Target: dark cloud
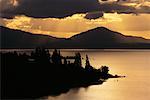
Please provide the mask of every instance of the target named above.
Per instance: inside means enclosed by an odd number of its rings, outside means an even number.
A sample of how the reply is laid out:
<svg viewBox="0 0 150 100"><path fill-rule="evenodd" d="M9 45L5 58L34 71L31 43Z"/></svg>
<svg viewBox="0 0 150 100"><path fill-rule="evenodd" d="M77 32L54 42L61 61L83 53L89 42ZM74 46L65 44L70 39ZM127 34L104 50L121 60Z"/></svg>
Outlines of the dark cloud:
<svg viewBox="0 0 150 100"><path fill-rule="evenodd" d="M110 1L108 0L100 0L103 1Z"/></svg>
<svg viewBox="0 0 150 100"><path fill-rule="evenodd" d="M128 6L120 5L117 3L103 3L105 4L101 4L100 9L105 12L111 13L112 12L126 12L127 11L134 12L136 9L133 7Z"/></svg>
<svg viewBox="0 0 150 100"><path fill-rule="evenodd" d="M13 7L10 3L9 4L10 0L1 0L1 4L3 4L3 6L1 8L1 17L11 17L17 15L25 15L30 17L41 18L53 17L58 18L62 18L68 16L70 16L77 13L89 13L85 16L87 17L84 18L90 19L102 16L100 13L96 14L90 13L87 12L94 12L96 11L108 13L115 13L113 12L129 14L130 13L150 13L150 7L147 6L141 7L137 9L134 7L129 6L125 5L122 5L116 2L108 3L102 3L100 4L98 0L18 0L19 3L18 6ZM4 5L5 3L5 7Z"/></svg>
<svg viewBox="0 0 150 100"><path fill-rule="evenodd" d="M69 16L76 13L83 13L93 11L95 11L99 10L99 4L98 0L22 0L18 6L12 9L7 9L2 11L2 16L5 17L12 15L19 15L21 14L33 17L42 17L40 18L49 17L56 17L60 18L64 17Z"/></svg>
<svg viewBox="0 0 150 100"><path fill-rule="evenodd" d="M116 12L120 14L122 13L125 14L132 14L130 13L135 14L142 14L140 13L150 14L150 7L148 6L142 6L142 5L138 7L136 7L124 5L119 4L119 3L114 2L112 3L107 3L101 4L100 9L106 13Z"/></svg>
<svg viewBox="0 0 150 100"><path fill-rule="evenodd" d="M95 19L99 18L103 16L103 12L99 12L101 11L97 12L91 12L86 14L85 18L88 19Z"/></svg>

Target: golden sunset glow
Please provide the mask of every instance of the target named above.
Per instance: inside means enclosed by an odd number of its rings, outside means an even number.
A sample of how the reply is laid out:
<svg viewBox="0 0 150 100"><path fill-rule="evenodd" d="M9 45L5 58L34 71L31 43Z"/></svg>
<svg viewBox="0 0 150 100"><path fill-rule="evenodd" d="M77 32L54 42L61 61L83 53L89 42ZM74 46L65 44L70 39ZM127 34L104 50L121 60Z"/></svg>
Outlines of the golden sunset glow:
<svg viewBox="0 0 150 100"><path fill-rule="evenodd" d="M11 0L10 3L14 6L18 6L18 0Z"/></svg>
<svg viewBox="0 0 150 100"><path fill-rule="evenodd" d="M35 18L26 16L26 12L30 15L26 9L24 9L24 5L23 4L33 3L37 4L35 1L31 2L23 0L0 0L0 4L3 5L0 7L4 12L4 17L6 14L6 17L2 18L0 18L0 24L3 26L13 29L21 30L35 34L44 34L56 37L60 37L67 38L80 33L94 28L103 26L111 30L119 32L125 35L128 35L141 37L145 38L150 39L150 10L150 1L148 0L109 0L105 1L99 0L100 4L107 4L101 6L113 6L109 8L111 10L106 13L107 9L102 9L101 14L102 12L103 16L98 16L100 17L96 19L90 18L92 19L87 19L85 18L87 14L99 12L99 11L88 12L77 14L79 13L75 13L71 16L66 17L62 18L53 18L47 17L43 18L39 17ZM12 19L7 19L7 17L11 16L14 18ZM23 7L23 9L19 8L17 7ZM114 12L115 13L108 13L110 12ZM21 15L21 14L25 14L25 15ZM115 8L118 7L120 8ZM117 13L120 12L119 14Z"/></svg>
<svg viewBox="0 0 150 100"><path fill-rule="evenodd" d="M142 14L137 16L135 15L130 14L126 15L128 14L106 13L108 14L104 14L104 15L102 18L94 19L89 20L84 18L85 14L76 14L72 16L60 19L56 18L33 18L25 16L17 16L13 19L1 19L1 25L12 29L16 29L24 31L29 32L36 34L44 34L53 36L58 37L63 37L67 38L84 31L86 31L90 29L102 26L106 27L114 31L116 31L120 32L125 35L137 36L142 37L149 39L150 39L150 22L150 15L148 14Z"/></svg>
<svg viewBox="0 0 150 100"><path fill-rule="evenodd" d="M0 36L1 38L0 53L2 72L2 83L3 85L1 99L25 99L62 100L150 100L150 24L150 0L0 0Z"/></svg>
<svg viewBox="0 0 150 100"><path fill-rule="evenodd" d="M130 3L129 2L127 3L122 3L122 5L130 6L138 8L138 7L143 6L149 6L150 8L150 2L146 1L145 2L141 0L140 2L139 0L139 3L134 2Z"/></svg>

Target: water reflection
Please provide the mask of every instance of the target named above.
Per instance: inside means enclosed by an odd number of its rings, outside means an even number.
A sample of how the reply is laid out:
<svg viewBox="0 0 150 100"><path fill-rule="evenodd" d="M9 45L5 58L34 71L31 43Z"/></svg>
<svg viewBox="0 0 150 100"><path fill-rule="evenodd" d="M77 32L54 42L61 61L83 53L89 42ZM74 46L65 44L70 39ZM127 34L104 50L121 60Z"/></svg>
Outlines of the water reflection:
<svg viewBox="0 0 150 100"><path fill-rule="evenodd" d="M131 51L123 52L112 52L108 51L110 52L81 52L81 55L85 57L86 54L88 54L91 62L91 65L96 66L98 67L102 65L106 65L110 66L111 73L116 74L122 74L128 76L125 78L113 79L109 79L101 85L94 85L87 88L83 88L73 89L69 91L69 92L65 94L61 94L60 96L54 97L50 96L46 99L51 100L149 100L150 98L150 79L149 81L150 73L150 51L143 51L129 52ZM63 55L71 55L75 52L63 52Z"/></svg>

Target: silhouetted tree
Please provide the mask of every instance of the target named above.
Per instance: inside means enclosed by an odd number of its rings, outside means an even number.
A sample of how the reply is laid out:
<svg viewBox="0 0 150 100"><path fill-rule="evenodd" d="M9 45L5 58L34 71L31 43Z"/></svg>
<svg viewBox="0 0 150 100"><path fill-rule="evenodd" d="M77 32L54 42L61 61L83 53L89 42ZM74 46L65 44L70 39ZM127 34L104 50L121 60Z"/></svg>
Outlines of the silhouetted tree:
<svg viewBox="0 0 150 100"><path fill-rule="evenodd" d="M31 54L36 61L41 62L50 62L50 56L49 51L43 48L36 48L35 53L31 53Z"/></svg>
<svg viewBox="0 0 150 100"><path fill-rule="evenodd" d="M67 65L67 61L65 57L64 60L64 65Z"/></svg>
<svg viewBox="0 0 150 100"><path fill-rule="evenodd" d="M91 66L89 60L88 55L86 55L86 62L85 66Z"/></svg>
<svg viewBox="0 0 150 100"><path fill-rule="evenodd" d="M86 59L85 70L89 71L93 71L93 68L90 64L89 60L88 55L86 55Z"/></svg>
<svg viewBox="0 0 150 100"><path fill-rule="evenodd" d="M109 67L105 66L103 66L102 65L101 70L102 73L107 75L109 70Z"/></svg>
<svg viewBox="0 0 150 100"><path fill-rule="evenodd" d="M80 53L76 53L75 56L75 61L74 62L75 66L80 66L81 67L82 66L81 57Z"/></svg>
<svg viewBox="0 0 150 100"><path fill-rule="evenodd" d="M55 64L62 64L61 58L62 58L59 50L58 52L57 49L55 49L52 55L52 62Z"/></svg>

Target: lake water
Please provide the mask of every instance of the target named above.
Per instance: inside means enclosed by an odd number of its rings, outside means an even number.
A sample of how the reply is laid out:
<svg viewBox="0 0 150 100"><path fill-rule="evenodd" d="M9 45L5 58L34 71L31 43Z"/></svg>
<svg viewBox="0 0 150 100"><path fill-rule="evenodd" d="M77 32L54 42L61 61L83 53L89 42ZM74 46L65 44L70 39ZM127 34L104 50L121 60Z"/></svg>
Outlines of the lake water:
<svg viewBox="0 0 150 100"><path fill-rule="evenodd" d="M74 55L75 51L80 51L83 58L84 58L87 53L88 54L92 66L94 66L98 68L102 65L108 65L110 69L110 73L115 74L128 76L124 78L109 79L101 85L94 85L90 86L87 88L82 88L72 89L67 93L54 97L50 96L46 99L51 100L150 100L150 50L63 50L62 55ZM83 59L83 65L85 61L85 59Z"/></svg>
<svg viewBox="0 0 150 100"><path fill-rule="evenodd" d="M89 57L89 58L91 65L96 67L97 68L98 68L103 65L109 66L111 75L112 74L124 75L127 77L123 78L109 79L101 85L93 85L86 88L80 88L72 89L68 92L55 97L51 96L45 97L44 98L48 100L150 100L150 50L131 50L125 49L127 50L120 49L122 50L117 49L107 50L101 50L95 49L97 50L78 49L72 50L64 49L60 51L62 51L62 55L67 56L75 55L73 54L76 52L80 52L83 58L83 66L85 63L85 59L86 53ZM18 50L18 52L23 52L23 51L27 52L31 52L30 48L28 51L28 49L26 50ZM52 50L49 51L52 52Z"/></svg>

